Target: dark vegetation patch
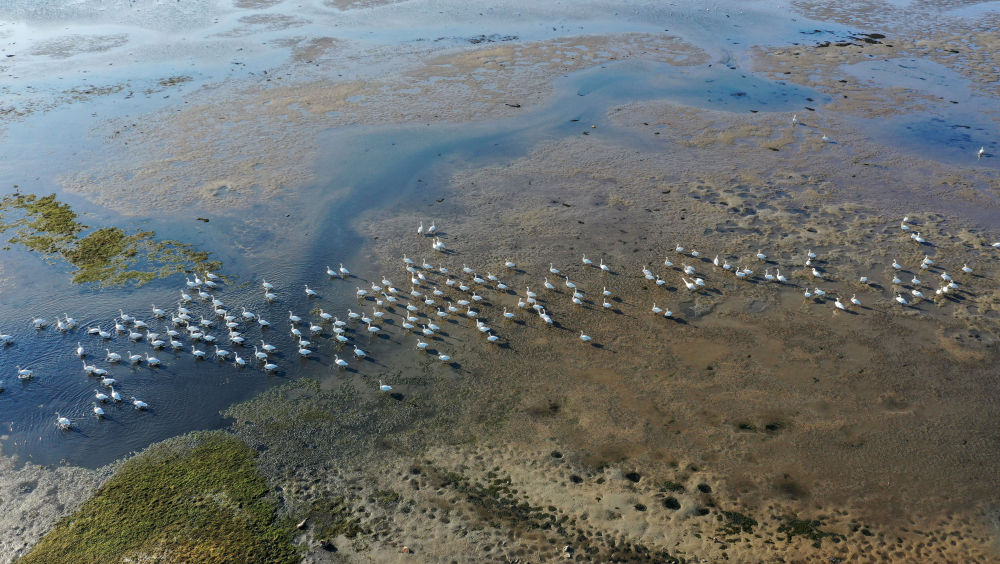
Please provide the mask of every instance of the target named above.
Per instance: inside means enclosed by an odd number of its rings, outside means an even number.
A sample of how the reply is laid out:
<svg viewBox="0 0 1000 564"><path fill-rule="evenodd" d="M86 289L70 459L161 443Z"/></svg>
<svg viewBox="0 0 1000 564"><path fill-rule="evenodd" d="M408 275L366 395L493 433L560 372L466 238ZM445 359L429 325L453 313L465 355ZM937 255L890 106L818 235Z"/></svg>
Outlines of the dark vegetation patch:
<svg viewBox="0 0 1000 564"><path fill-rule="evenodd" d="M156 561L219 563L229 562L258 563L290 563L298 561L298 553L292 542L296 527L290 519L277 517L277 503L268 497L268 485L257 471L254 450L233 435L218 431L197 433L156 445L126 462L117 473L74 513L64 518L19 562L23 564L69 562L80 564L143 560Z"/></svg>
<svg viewBox="0 0 1000 564"><path fill-rule="evenodd" d="M13 193L0 199L0 232L7 234L7 249L16 244L50 258L61 258L76 267L71 280L77 283L96 283L102 286L119 286L131 283L140 286L155 279L186 271L219 270L221 262L209 260L208 252L196 251L191 245L169 240L157 240L153 231L139 231L130 234L117 227L106 227L93 230L78 221L78 216L69 205L59 202L54 195L40 197L32 194Z"/></svg>

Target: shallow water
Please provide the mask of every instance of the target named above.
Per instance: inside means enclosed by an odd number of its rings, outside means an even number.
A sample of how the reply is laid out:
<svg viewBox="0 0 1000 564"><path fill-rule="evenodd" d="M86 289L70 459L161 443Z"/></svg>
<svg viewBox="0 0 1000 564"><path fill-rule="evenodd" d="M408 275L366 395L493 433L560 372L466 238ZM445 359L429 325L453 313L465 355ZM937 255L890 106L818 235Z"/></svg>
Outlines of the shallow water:
<svg viewBox="0 0 1000 564"><path fill-rule="evenodd" d="M924 59L898 58L885 60L872 60L845 66L844 71L858 79L886 88L899 88L918 96L930 96L921 110L883 117L876 120L858 120L857 125L874 139L920 156L948 163L1000 168L1000 159L994 158L1000 149L1000 124L993 99L975 92L970 81L944 65ZM977 159L976 154L981 146L987 150L987 159Z"/></svg>
<svg viewBox="0 0 1000 564"><path fill-rule="evenodd" d="M0 408L7 430L2 450L42 464L60 461L90 467L99 466L154 442L186 431L223 426L222 409L286 379L330 371L334 353L327 327L309 361L298 360L288 329L288 308L308 320L307 312L316 305L343 317L357 286L381 277L381 273L367 272L353 260L362 242L350 223L365 211L407 202L423 202L457 167L480 166L523 156L538 143L589 130L591 124L603 126L608 108L631 101L658 98L727 111L788 111L818 95L807 89L773 82L721 66L687 69L664 64L623 62L572 74L560 81L552 103L521 117L472 125L436 125L429 127L358 128L331 131L320 143L329 148L317 164L323 182L285 199L280 209L298 210L297 217L284 219L263 203L248 212L263 228L247 230L239 217L215 216L210 223L195 222L192 217L153 217L141 224L95 210L84 221L115 221L117 225L154 229L160 238L174 238L211 252L222 262L233 286L214 292L235 313L243 306L264 314L274 327L263 335L286 353L276 358L281 372L269 377L253 364L239 371L228 363L194 360L190 353L153 352L164 364L162 368L110 366L125 399L135 395L152 406L147 412L136 412L130 405L108 406L109 419L98 422L89 411L97 379L86 377L72 351L80 340L102 368L104 347L122 354L129 350L144 353L150 348L118 336L107 342L78 330L62 335L51 329L36 332L18 319L24 311L50 318L64 310L85 325L101 322L107 330L119 307L150 322L150 303L169 310L176 302L184 277L175 276L139 289L95 289L68 285L64 264L45 265L26 252L3 256L4 269L18 271L16 280L3 299L4 315L17 343L3 352L1 373L14 375L13 365L32 367L37 376L26 384L8 379L8 390L0 395ZM324 269L342 262L366 280L329 281ZM283 291L276 304L266 307L259 285L261 276ZM296 224L294 235L276 240L267 231L267 222ZM73 432L62 432L53 424L56 411L76 421ZM373 360L391 351L389 339L374 339ZM321 293L321 299L307 300L303 292L306 283ZM246 333L248 342L259 342L261 330L253 326ZM249 361L253 349L235 349ZM197 311L211 318L211 309L203 304ZM153 325L161 334L167 323L161 320ZM34 296L23 296L16 288L30 289ZM199 345L211 356L212 346ZM361 333L362 348L370 341ZM410 286L397 279L400 290ZM220 329L212 332L226 342ZM238 240L238 247L223 243Z"/></svg>
<svg viewBox="0 0 1000 564"><path fill-rule="evenodd" d="M30 329L28 316L71 313L82 325L108 322L120 309L151 322L150 303L168 309L176 302L185 277L176 275L140 288L101 289L69 284L69 266L15 248L0 254L0 331L14 334L16 343L0 352L2 452L34 461L97 467L160 440L190 430L227 426L219 411L271 387L304 376L318 378L326 390L348 381L375 397L379 378L398 386L401 409L374 413L397 425L405 408L433 418L435 377L477 376L538 385L545 440L559 428L572 434L579 456L598 467L646 455L667 456L753 484L751 499L762 508L771 495L815 505L881 490L887 462L863 463L887 453L919 466L918 447L884 444L908 436L908 424L865 421L872 445L860 452L851 427L882 397L927 419L927 448L954 455L945 442L955 430L929 379L907 377L882 359L888 375L862 376L871 354L958 346L932 328L940 318L953 323L970 295L935 308L928 302L895 315L882 262L864 249L842 254L799 224L810 221L833 240L894 242L872 235L878 210L831 209L820 194L796 200L801 216L767 219L796 193L838 177L839 151L850 154L847 142L821 145L813 129L785 125L793 112L819 119L835 95L743 71L749 46L821 42L847 33L843 26L809 20L761 3L627 6L619 11L595 5L551 24L538 14L558 8L542 6L524 17L511 6L479 13L477 5L406 3L334 14L288 30L291 34L335 36L352 41L350 49L420 49L431 40L454 48L482 37L517 36L517 41L667 29L708 51L710 64L676 66L631 58L557 76L544 104L518 109L513 117L461 123L337 127L320 135L315 162L286 157L316 175L316 183L266 195L237 209L203 208L125 217L61 191L60 176L84 169L92 156L133 156L113 138L114 124L155 122L197 90L217 87L225 99L225 77L273 70L287 53L264 42L282 38L282 30L253 30L239 37L214 36L241 28L243 12L231 10L212 23L190 13L169 22L197 22L188 36L204 43L184 52L185 66L143 61L158 43L134 43L140 52L127 72L96 73L104 84L133 80L140 87L183 72L194 78L173 90L126 98L125 92L40 111L6 126L0 181L36 193L58 192L91 225L156 230L157 236L192 244L222 261L228 281L215 294L236 314L245 306L273 323L268 331L246 323L245 336L251 346L262 338L279 347L277 374L265 375L253 360L253 347L235 348L250 364L243 370L212 358L213 347L200 343L209 360L159 350L163 368L112 366L103 361L104 346L122 354L149 350L118 335L107 343L78 329L64 335ZM313 321L317 306L340 316L373 307L353 293L386 275L404 292L410 288L395 250L418 249L411 259L488 270L510 253L535 263L556 254L574 280L592 290L606 283L623 292L608 316L588 292L583 308L572 307L564 290L543 297L559 320L554 330L532 321L506 325L489 318L506 347L497 350L477 339L468 319L444 321L430 349L454 355L446 365L414 349L416 338L400 331L402 306L389 308L377 338L355 323L348 335L369 354L364 361L333 345L329 325L314 339L308 360L299 359L288 330L288 310ZM933 161L994 168L1000 159L973 160L979 144L993 152L997 125L987 98L972 92L961 75L927 60L899 58L845 66L841 70L853 79L935 97L917 111L875 119L835 116L875 141ZM771 243L783 249L771 265L791 263L806 243L833 255L831 267L866 269L884 287L858 288L847 279L829 282L867 303L856 315L838 313L827 300L802 300L800 290L757 283L736 289L713 271L705 276L714 291L683 296L673 286L647 288L635 272L640 251L657 255L676 232L745 259L745 246ZM645 130L608 112L633 102L661 100L672 103L660 112L718 120L692 145L657 123ZM110 369L126 399L134 395L151 404L148 412L106 403L107 421L97 421L89 411L97 381L84 375L72 351L80 340L91 355L86 362ZM531 159L558 144L576 151L644 152L660 169L588 154L589 162L553 162L554 177ZM420 219L439 223L453 255L439 256L413 230ZM927 193L904 204L947 212L980 203ZM883 191L882 203L913 190L874 182L855 189L833 192L843 201ZM47 93L59 92L60 61L27 60ZM858 482L826 495L819 484L840 479L840 453L857 465ZM597 251L623 271L606 275L579 265L580 248ZM741 117L763 118L739 123L750 133L734 142L710 139L712 132ZM882 324L899 325L911 342L873 345L865 337L873 329L899 338ZM958 246L960 221L920 218ZM662 296L677 313L673 321L649 317L647 303ZM749 436L734 418L764 426L778 420L790 430ZM759 143L759 132L791 139L771 152ZM805 342L832 333L839 356ZM961 217L997 226L988 205ZM355 276L331 280L324 271L343 262ZM260 280L275 283L280 298L266 305ZM56 410L74 420L74 430L60 432L54 424ZM509 281L534 284L542 271L511 273ZM598 342L581 350L575 330L593 332ZM223 63L207 63L208 45L226 49ZM32 382L16 382L16 364L36 370ZM81 55L93 71L112 52ZM516 296L488 294L498 305L515 308ZM648 345L655 367L634 351L636 341ZM620 168L652 180L645 186L617 173ZM981 383L973 372L955 379L970 389ZM437 22L434 8L447 8L453 22ZM334 369L334 354L349 360L349 371ZM543 361L530 367L516 365L514 355ZM596 189L582 197L573 175ZM682 124L672 124L696 137L700 123ZM482 206L466 217L452 215L469 205ZM321 294L314 300L304 296L305 283ZM299 78L306 83L316 76L298 66ZM385 242L404 230L412 239ZM189 307L209 317L206 303ZM362 76L371 69L343 64ZM218 142L239 142L223 131ZM313 2L308 10L335 12ZM281 4L260 12L290 11ZM519 229L540 239L522 240Z"/></svg>

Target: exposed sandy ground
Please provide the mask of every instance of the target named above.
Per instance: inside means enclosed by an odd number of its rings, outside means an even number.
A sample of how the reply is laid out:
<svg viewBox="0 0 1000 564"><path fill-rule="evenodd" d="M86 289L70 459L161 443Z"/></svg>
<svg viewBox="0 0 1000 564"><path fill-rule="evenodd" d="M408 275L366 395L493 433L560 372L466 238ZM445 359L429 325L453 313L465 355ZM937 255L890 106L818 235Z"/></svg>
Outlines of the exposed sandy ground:
<svg viewBox="0 0 1000 564"><path fill-rule="evenodd" d="M29 463L22 465L8 457L0 457L0 514L4 515L0 523L0 561L9 562L26 552L59 518L76 510L114 471L113 465L94 471L72 466L45 468Z"/></svg>

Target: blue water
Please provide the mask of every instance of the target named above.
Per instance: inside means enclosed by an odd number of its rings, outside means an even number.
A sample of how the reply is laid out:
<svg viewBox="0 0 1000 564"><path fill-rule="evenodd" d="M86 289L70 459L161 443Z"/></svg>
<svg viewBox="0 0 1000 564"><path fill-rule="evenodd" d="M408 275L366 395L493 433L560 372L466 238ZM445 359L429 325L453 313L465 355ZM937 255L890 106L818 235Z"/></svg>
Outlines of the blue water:
<svg viewBox="0 0 1000 564"><path fill-rule="evenodd" d="M74 199L85 212L84 223L156 230L159 236L189 242L223 260L230 283L214 293L236 314L242 306L263 314L274 326L268 331L249 324L244 333L250 344L263 338L285 352L274 359L281 370L268 376L252 361L253 349L232 347L218 328L212 331L225 349L238 351L250 364L242 369L215 360L197 361L188 353L154 352L164 365L156 369L104 363L105 346L118 353L149 351L148 345L130 343L123 335L106 342L79 329L62 335L51 328L37 332L28 324L28 316L54 317L66 311L85 325L99 322L106 329L120 308L145 320L162 333L167 322L152 320L151 303L166 309L174 308L185 279L179 275L138 288L104 289L70 284L68 265L16 250L0 254L0 265L12 281L0 296L0 330L14 334L16 343L0 352L0 374L8 387L0 396L3 452L46 465L60 461L91 467L102 465L155 442L186 431L224 426L220 410L290 378L331 373L336 350L328 328L313 340L316 353L301 361L288 330L288 310L314 321L308 312L317 306L343 317L348 307L359 309L353 292L383 274L366 270L358 253L365 243L350 222L368 211L395 204L428 205L455 169L507 161L525 155L540 143L592 130L627 143L629 134L610 125L606 113L614 106L638 100L666 99L681 104L727 111L791 111L823 99L815 91L771 81L721 65L680 68L664 64L623 62L574 73L559 80L550 104L508 119L472 124L339 129L328 132L319 142L326 149L314 166L319 183L283 197L281 208L297 210L293 217L278 216L266 202L246 211L268 225L293 224L292 235L277 237L266 229L247 230L240 218L222 215L205 224L188 217L124 218ZM98 422L90 411L97 379L85 376L73 352L79 340L92 355L87 362L110 369L126 399L134 395L150 404L149 411L138 412L128 404L104 406L110 417ZM416 352L401 348L397 334L387 330L386 338L370 340L363 330L351 335L372 357L371 362L355 363L348 352L339 352L357 366L361 378L375 382L387 364L414 362ZM359 277L345 281L328 279L324 267L344 263ZM259 286L263 277L280 289L278 301L269 307ZM55 411L74 419L73 431L60 431L54 424ZM16 380L15 364L32 368L37 376L24 384ZM312 301L303 292L306 283L322 294ZM214 319L204 302L190 309ZM409 289L409 281L395 280L397 287ZM213 347L200 345L211 356ZM181 338L190 351L190 339Z"/></svg>

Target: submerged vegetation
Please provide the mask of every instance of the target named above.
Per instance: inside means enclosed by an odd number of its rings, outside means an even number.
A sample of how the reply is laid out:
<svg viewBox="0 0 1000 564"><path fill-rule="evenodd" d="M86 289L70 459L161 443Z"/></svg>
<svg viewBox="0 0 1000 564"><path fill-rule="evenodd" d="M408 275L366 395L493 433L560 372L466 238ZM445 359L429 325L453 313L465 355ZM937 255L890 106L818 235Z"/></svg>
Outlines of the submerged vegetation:
<svg viewBox="0 0 1000 564"><path fill-rule="evenodd" d="M217 261L211 261L207 252L194 250L191 245L169 240L157 240L153 231L140 231L130 234L117 227L106 227L87 232L91 228L79 222L77 215L68 204L59 202L54 194L48 196L14 193L0 198L0 232L7 234L7 246L16 244L49 257L59 257L76 267L72 279L75 283L96 283L103 286L118 286L130 283L142 285L154 279L189 270L217 270L222 265Z"/></svg>
<svg viewBox="0 0 1000 564"><path fill-rule="evenodd" d="M197 433L161 443L130 460L75 513L61 520L20 563L25 564L58 562L91 563L115 561L138 561L275 563L296 562L299 556L292 542L296 529L292 519L277 517L277 503L267 498L268 486L256 469L256 452L239 439L224 431Z"/></svg>

